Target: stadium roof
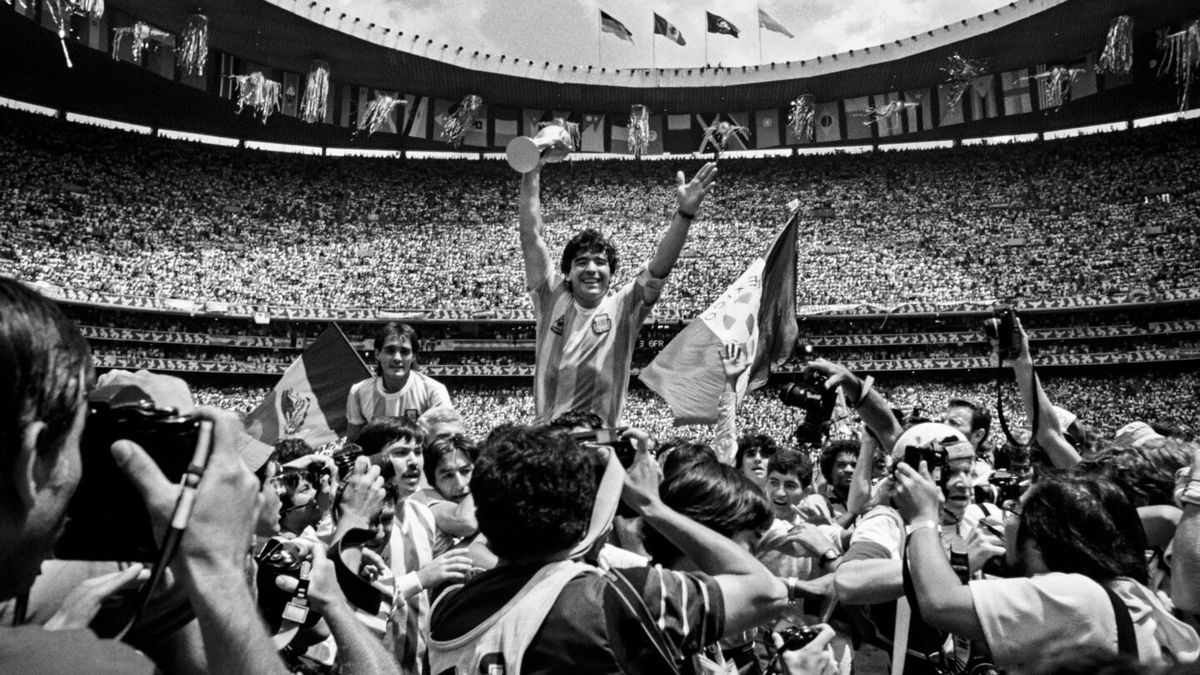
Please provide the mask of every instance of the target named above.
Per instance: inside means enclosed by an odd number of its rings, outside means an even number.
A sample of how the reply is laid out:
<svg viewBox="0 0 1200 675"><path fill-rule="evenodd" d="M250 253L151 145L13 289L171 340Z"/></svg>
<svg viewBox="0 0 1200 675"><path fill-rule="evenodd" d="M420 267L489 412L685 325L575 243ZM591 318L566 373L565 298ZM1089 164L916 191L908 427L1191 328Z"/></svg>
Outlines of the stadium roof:
<svg viewBox="0 0 1200 675"><path fill-rule="evenodd" d="M531 62L475 52L470 46L441 45L362 21L308 0L208 0L203 7L209 19L210 46L256 64L304 73L315 58L329 61L335 81L455 100L470 93L481 95L488 105L579 110L624 110L634 103L646 104L653 112L718 112L779 107L801 93L812 93L821 101L927 86L944 78L941 69L953 53L987 61L992 73L1026 67L1036 63L1056 64L1102 48L1110 21L1121 13L1132 16L1136 34L1195 18L1198 10L1194 0L1016 0L992 12L886 45L804 61L731 69L604 69ZM108 0L107 6L171 31L181 31L197 6L193 0Z"/></svg>

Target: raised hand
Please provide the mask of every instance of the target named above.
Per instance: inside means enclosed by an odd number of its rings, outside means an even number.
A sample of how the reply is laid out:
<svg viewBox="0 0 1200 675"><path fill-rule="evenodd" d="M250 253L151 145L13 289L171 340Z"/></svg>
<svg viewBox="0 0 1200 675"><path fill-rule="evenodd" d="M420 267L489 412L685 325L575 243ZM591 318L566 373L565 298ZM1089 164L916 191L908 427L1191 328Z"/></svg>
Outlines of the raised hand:
<svg viewBox="0 0 1200 675"><path fill-rule="evenodd" d="M676 176L678 208L686 214L695 216L709 188L715 179L717 172L717 165L713 161L703 165L690 181L686 181L684 173L680 170Z"/></svg>

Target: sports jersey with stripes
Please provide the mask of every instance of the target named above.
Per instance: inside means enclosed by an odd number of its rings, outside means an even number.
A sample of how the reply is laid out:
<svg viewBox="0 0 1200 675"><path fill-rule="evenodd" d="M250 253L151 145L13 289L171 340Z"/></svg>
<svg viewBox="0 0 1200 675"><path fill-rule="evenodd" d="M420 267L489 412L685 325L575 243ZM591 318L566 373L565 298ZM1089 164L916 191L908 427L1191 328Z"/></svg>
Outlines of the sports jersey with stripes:
<svg viewBox="0 0 1200 675"><path fill-rule="evenodd" d="M447 388L439 382L419 372L411 371L405 386L396 392L389 393L384 391L382 376L376 376L359 382L353 385L348 396L346 411L347 421L351 424L362 425L372 420L387 417L410 416L414 418L435 406L452 406Z"/></svg>
<svg viewBox="0 0 1200 675"><path fill-rule="evenodd" d="M565 280L558 272L553 272L531 291L536 317L536 360L534 394L536 413L535 423L545 423L564 413L583 407L599 415L607 426L616 426L620 421L626 396L633 350L641 326L660 294L665 280L653 278L643 267L634 280L602 299L594 309L583 308L575 301Z"/></svg>

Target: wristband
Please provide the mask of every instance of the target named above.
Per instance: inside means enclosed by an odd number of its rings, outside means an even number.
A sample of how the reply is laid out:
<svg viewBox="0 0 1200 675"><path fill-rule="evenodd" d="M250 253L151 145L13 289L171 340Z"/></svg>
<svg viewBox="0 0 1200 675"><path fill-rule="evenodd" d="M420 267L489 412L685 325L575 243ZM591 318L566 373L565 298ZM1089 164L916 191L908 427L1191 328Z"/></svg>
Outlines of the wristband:
<svg viewBox="0 0 1200 675"><path fill-rule="evenodd" d="M681 208L677 210L677 215L687 220L693 220L696 218L696 214L686 212Z"/></svg>
<svg viewBox="0 0 1200 675"><path fill-rule="evenodd" d="M927 520L918 521L906 527L906 534L909 536L920 530L928 528L933 529L940 533L941 531L941 526L932 519L925 519Z"/></svg>

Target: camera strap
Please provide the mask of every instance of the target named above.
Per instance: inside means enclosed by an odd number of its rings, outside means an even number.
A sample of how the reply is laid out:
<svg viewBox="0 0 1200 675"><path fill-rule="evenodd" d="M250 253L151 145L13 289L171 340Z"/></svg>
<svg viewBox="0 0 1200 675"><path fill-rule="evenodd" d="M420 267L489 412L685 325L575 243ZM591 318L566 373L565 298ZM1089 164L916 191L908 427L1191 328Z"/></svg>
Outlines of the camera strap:
<svg viewBox="0 0 1200 675"><path fill-rule="evenodd" d="M684 658L677 648L662 633L640 595L628 580L617 570L613 569L603 576L624 604L638 620L649 642L659 654L661 660L667 667L672 675L680 675L680 666Z"/></svg>
<svg viewBox="0 0 1200 675"><path fill-rule="evenodd" d="M1038 433L1040 418L1040 405L1037 394L1040 382L1035 369L1032 373L1029 396L1033 404L1033 416L1030 421L1031 429L1029 441L1025 443L1018 442L1012 434L1005 415L1002 399L1001 382L1004 374L1003 361L998 358L996 376L996 407L1001 428L1008 442L1017 447L1028 447L1033 445Z"/></svg>
<svg viewBox="0 0 1200 675"><path fill-rule="evenodd" d="M1136 659L1138 655L1137 639L1129 609L1125 602L1110 588L1104 584L1100 584L1103 589L1109 597L1113 610L1117 628L1118 646L1118 653L1130 656Z"/></svg>

